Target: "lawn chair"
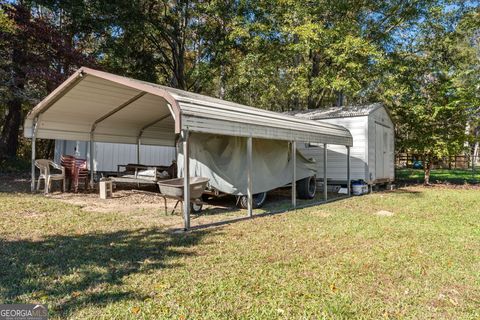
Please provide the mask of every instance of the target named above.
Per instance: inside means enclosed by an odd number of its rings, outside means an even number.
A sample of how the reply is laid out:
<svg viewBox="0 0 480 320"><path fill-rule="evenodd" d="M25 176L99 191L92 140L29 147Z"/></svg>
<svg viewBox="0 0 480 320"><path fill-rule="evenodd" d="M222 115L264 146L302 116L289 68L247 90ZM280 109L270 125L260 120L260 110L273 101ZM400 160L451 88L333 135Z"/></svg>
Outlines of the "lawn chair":
<svg viewBox="0 0 480 320"><path fill-rule="evenodd" d="M82 179L84 182L84 190L88 190L89 175L89 171L87 167L87 160L85 159L76 159L75 173L73 183L74 181L74 192L78 192L78 189L79 183Z"/></svg>
<svg viewBox="0 0 480 320"><path fill-rule="evenodd" d="M62 166L57 164L50 160L44 159L35 160L35 166L40 170L40 174L37 181L37 191L39 191L40 185L40 180L44 180L44 194L48 194L51 186L51 182L57 180L62 181L63 185L63 192L65 192L66 185L65 184L65 168ZM60 173L51 173L50 168L51 167L62 172Z"/></svg>
<svg viewBox="0 0 480 320"><path fill-rule="evenodd" d="M70 191L72 183L74 187L74 192L78 192L78 188L80 180L84 180L85 185L85 189L88 189L88 180L89 172L87 168L87 163L86 159L78 159L73 156L69 155L61 155L61 163L66 169L66 175L69 181L68 191L69 189Z"/></svg>

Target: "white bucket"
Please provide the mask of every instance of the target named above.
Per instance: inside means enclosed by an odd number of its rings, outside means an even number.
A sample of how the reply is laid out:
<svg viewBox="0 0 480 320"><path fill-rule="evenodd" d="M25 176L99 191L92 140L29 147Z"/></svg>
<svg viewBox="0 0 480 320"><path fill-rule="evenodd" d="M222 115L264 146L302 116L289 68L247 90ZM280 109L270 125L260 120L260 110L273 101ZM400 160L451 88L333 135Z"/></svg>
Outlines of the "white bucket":
<svg viewBox="0 0 480 320"><path fill-rule="evenodd" d="M362 195L363 193L364 187L365 186L361 185L354 184L352 187L352 191L353 195Z"/></svg>
<svg viewBox="0 0 480 320"><path fill-rule="evenodd" d="M362 185L362 194L367 194L369 192L368 187L368 186L369 185L366 184Z"/></svg>

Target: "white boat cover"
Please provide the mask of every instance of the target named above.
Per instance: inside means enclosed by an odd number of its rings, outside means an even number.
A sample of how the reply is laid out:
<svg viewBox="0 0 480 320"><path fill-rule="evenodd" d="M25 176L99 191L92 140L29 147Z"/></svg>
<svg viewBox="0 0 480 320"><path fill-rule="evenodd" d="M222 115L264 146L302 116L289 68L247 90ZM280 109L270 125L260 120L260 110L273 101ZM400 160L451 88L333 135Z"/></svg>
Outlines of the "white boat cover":
<svg viewBox="0 0 480 320"><path fill-rule="evenodd" d="M246 138L200 133L192 133L190 137L190 176L208 177L210 186L224 193L236 195L247 195L247 155ZM264 192L290 184L293 176L291 150L289 142L277 140L253 139L253 194ZM315 175L316 169L314 161L305 158L301 153L297 151L296 168L296 175L298 180ZM183 152L179 147L178 164L178 173L183 177Z"/></svg>

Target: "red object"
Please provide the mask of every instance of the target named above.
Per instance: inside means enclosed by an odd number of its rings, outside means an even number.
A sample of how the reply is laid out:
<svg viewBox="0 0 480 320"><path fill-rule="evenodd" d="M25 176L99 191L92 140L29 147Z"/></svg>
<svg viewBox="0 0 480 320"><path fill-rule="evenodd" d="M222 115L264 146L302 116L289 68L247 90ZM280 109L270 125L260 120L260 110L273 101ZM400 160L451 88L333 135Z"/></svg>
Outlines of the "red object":
<svg viewBox="0 0 480 320"><path fill-rule="evenodd" d="M86 191L88 188L88 180L89 172L87 168L87 159L78 159L73 156L69 155L61 155L61 164L65 169L66 178L69 180L68 190L70 190L73 182L74 192L78 192L79 181L84 180L84 187Z"/></svg>

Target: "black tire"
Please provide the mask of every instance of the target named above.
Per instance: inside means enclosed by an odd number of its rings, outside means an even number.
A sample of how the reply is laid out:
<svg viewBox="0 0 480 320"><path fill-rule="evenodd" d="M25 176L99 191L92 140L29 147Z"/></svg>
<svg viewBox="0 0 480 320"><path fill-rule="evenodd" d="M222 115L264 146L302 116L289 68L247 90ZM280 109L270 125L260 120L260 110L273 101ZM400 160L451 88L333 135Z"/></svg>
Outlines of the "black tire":
<svg viewBox="0 0 480 320"><path fill-rule="evenodd" d="M303 199L312 199L315 197L316 189L316 178L315 176L311 176L300 180L296 182L296 186L297 194L298 198Z"/></svg>
<svg viewBox="0 0 480 320"><path fill-rule="evenodd" d="M267 196L267 192L263 192L263 193L254 194L253 197L253 208L261 208L264 204L266 201ZM239 203L240 207L244 209L247 209L248 207L248 196L241 196Z"/></svg>
<svg viewBox="0 0 480 320"><path fill-rule="evenodd" d="M191 201L190 206L190 211L194 214L199 214L202 210L203 205L200 203L192 203Z"/></svg>

